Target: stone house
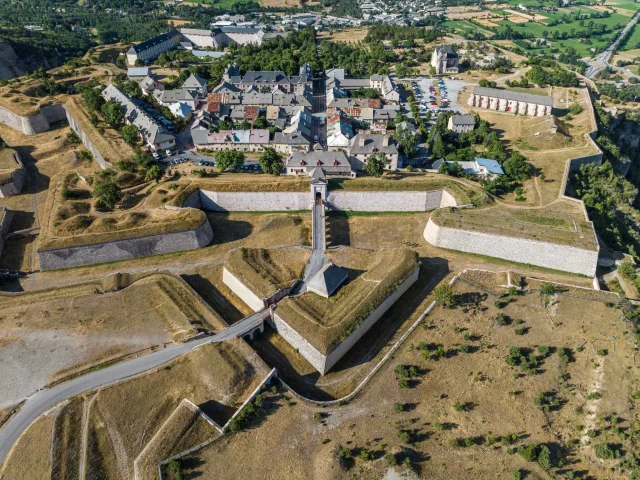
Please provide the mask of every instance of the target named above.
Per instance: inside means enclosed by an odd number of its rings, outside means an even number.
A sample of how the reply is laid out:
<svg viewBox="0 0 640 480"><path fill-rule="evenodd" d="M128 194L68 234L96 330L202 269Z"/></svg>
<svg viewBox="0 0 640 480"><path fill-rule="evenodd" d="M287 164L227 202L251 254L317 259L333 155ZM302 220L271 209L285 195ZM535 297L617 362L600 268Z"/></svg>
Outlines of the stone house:
<svg viewBox="0 0 640 480"><path fill-rule="evenodd" d="M475 117L471 115L466 114L464 115L453 115L449 118L448 125L448 129L457 133L461 133L468 132L473 130L475 126Z"/></svg>
<svg viewBox="0 0 640 480"><path fill-rule="evenodd" d="M312 171L320 167L326 176L332 176L347 177L351 178L356 177L348 158L344 152L340 151L313 151L311 152L293 152L286 161L286 171L287 175L310 175Z"/></svg>
<svg viewBox="0 0 640 480"><path fill-rule="evenodd" d="M398 168L398 161L399 155L397 146L391 135L385 134L357 134L350 143L349 152L349 157L355 170L364 170L368 157L374 154L380 152L384 153L390 162L387 169L394 170Z"/></svg>

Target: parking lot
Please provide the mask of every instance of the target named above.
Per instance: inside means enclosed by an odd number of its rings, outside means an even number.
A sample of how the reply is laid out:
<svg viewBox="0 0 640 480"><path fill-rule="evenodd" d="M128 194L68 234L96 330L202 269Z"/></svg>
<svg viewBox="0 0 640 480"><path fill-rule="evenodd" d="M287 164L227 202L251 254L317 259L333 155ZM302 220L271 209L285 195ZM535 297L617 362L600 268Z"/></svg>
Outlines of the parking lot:
<svg viewBox="0 0 640 480"><path fill-rule="evenodd" d="M460 107L457 102L459 91L466 86L472 86L473 84L459 80L455 80L447 78L432 77L419 77L421 78L411 80L411 85L414 91L414 96L419 104L421 113L426 114L427 112L436 113L450 111L458 113L465 113L465 110Z"/></svg>
<svg viewBox="0 0 640 480"><path fill-rule="evenodd" d="M215 157L199 154L195 151L176 151L170 156L162 155L159 161L161 166L166 169L167 168L176 169L182 173L189 173L194 169L199 170L203 169L208 170L216 167ZM239 171L260 173L261 171L257 158L246 158L244 163L239 169Z"/></svg>

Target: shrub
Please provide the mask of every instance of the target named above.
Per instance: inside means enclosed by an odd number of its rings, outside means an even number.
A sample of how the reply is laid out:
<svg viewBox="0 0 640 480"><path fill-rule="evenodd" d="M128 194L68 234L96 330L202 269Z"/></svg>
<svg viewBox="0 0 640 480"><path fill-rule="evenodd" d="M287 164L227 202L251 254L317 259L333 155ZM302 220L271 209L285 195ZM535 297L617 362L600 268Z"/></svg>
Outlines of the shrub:
<svg viewBox="0 0 640 480"><path fill-rule="evenodd" d="M518 288L514 286L510 286L508 290L508 294L511 296L518 296L519 292Z"/></svg>
<svg viewBox="0 0 640 480"><path fill-rule="evenodd" d="M398 430L396 433L401 442L408 444L411 444L413 440L410 432L403 430Z"/></svg>
<svg viewBox="0 0 640 480"><path fill-rule="evenodd" d="M537 458L539 449L537 445L533 444L530 445L524 444L517 446L517 453L524 459L529 462L534 462Z"/></svg>
<svg viewBox="0 0 640 480"><path fill-rule="evenodd" d="M364 448L360 450L359 456L362 460L367 461L369 461L373 459L374 457L373 453L367 449Z"/></svg>
<svg viewBox="0 0 640 480"><path fill-rule="evenodd" d="M548 346L547 346L542 345L538 346L538 353L544 357L548 356L550 352L550 347Z"/></svg>
<svg viewBox="0 0 640 480"><path fill-rule="evenodd" d="M608 350L604 349L598 349L596 353L600 356L604 356L608 355Z"/></svg>
<svg viewBox="0 0 640 480"><path fill-rule="evenodd" d="M601 397L600 393L596 391L589 393L586 397L587 400L593 400L600 399Z"/></svg>
<svg viewBox="0 0 640 480"><path fill-rule="evenodd" d="M413 378L418 376L418 369L414 366L406 365L402 364L398 364L394 370L396 374L403 378Z"/></svg>
<svg viewBox="0 0 640 480"><path fill-rule="evenodd" d="M515 334L518 335L523 335L527 333L528 332L528 328L524 327L526 328L520 328L515 330Z"/></svg>
<svg viewBox="0 0 640 480"><path fill-rule="evenodd" d="M541 411L546 412L557 410L561 405L561 400L557 396L557 392L553 391L539 392L535 399L534 398L534 402L538 407Z"/></svg>
<svg viewBox="0 0 640 480"><path fill-rule="evenodd" d="M500 326L504 326L508 325L509 321L508 317L507 317L502 313L498 313L495 318L495 320L496 324Z"/></svg>
<svg viewBox="0 0 640 480"><path fill-rule="evenodd" d="M558 355L564 363L568 363L572 361L572 353L570 349L568 348L560 348L556 351Z"/></svg>
<svg viewBox="0 0 640 480"><path fill-rule="evenodd" d="M398 460L395 454L389 452L385 454L384 458L388 465L393 466L399 465L398 464Z"/></svg>
<svg viewBox="0 0 640 480"><path fill-rule="evenodd" d="M594 450L597 458L606 459L615 459L620 458L621 452L610 445L605 443L605 444L594 445Z"/></svg>
<svg viewBox="0 0 640 480"><path fill-rule="evenodd" d="M460 352L465 353L469 353L470 351L470 346L465 344L461 345L460 344L459 350Z"/></svg>
<svg viewBox="0 0 640 480"><path fill-rule="evenodd" d="M404 378L402 378L398 380L398 386L403 389L406 389L410 387L408 380Z"/></svg>
<svg viewBox="0 0 640 480"><path fill-rule="evenodd" d="M395 403L394 406L394 410L399 413L404 412L405 410L405 405L402 403Z"/></svg>
<svg viewBox="0 0 640 480"><path fill-rule="evenodd" d="M444 285L439 285L434 289L434 293L436 304L441 306L444 308L450 308L453 304L453 293L451 287L447 284L442 284Z"/></svg>
<svg viewBox="0 0 640 480"><path fill-rule="evenodd" d="M550 295L554 294L556 290L554 285L552 284L546 283L541 285L540 289L541 293L542 293L546 295Z"/></svg>

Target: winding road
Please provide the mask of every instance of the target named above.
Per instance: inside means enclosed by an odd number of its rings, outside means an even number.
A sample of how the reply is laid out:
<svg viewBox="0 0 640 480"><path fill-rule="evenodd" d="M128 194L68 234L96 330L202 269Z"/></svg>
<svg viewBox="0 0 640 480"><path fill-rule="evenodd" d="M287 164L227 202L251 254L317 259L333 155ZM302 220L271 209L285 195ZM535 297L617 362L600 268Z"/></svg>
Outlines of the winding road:
<svg viewBox="0 0 640 480"><path fill-rule="evenodd" d="M4 462L11 449L28 427L44 413L63 401L90 390L116 383L143 373L160 366L182 355L206 344L220 342L241 336L262 323L266 310L253 314L237 322L218 334L187 343L173 346L102 369L81 376L48 389L40 390L28 397L17 414L12 417L0 431L0 465Z"/></svg>
<svg viewBox="0 0 640 480"><path fill-rule="evenodd" d="M609 63L610 59L612 55L628 32L636 25L640 17L640 10L632 18L622 31L606 49L591 60L585 60L590 65L585 74L587 78L591 79L607 66L615 70L624 72L629 75L640 79L640 76L637 75L624 68L615 66Z"/></svg>

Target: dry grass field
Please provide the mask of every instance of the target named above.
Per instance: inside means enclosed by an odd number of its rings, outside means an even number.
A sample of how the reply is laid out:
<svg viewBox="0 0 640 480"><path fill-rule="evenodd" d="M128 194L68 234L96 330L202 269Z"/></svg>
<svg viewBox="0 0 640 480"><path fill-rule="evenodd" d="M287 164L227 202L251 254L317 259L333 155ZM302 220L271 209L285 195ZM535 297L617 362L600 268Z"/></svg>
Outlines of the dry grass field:
<svg viewBox="0 0 640 480"><path fill-rule="evenodd" d="M132 478L134 461L153 436L185 398L197 405L218 424L223 425L247 396L268 373L266 366L240 339L219 344L210 344L195 350L155 372L98 392L91 405L87 457L87 479L107 478L124 480Z"/></svg>
<svg viewBox="0 0 640 480"><path fill-rule="evenodd" d="M368 32L368 28L348 28L346 29L338 30L331 33L322 31L318 33L318 38L322 40L337 42L356 43L362 41L366 36Z"/></svg>
<svg viewBox="0 0 640 480"><path fill-rule="evenodd" d="M640 379L634 367L635 344L620 310L606 306L605 301L616 298L580 289L568 289L568 294L541 295L537 281L524 278L525 290L497 309L495 293L504 293L505 275L471 274L465 278L476 285L458 281L454 287L455 309L436 308L357 398L346 405L320 408L296 400L286 393L275 410L246 431L202 449L183 461L185 479L264 478L367 479L392 478L390 470L406 471L405 462L423 478L436 479L467 478L510 480L518 469L524 478L567 478L568 472L580 473L582 478L626 479L630 473L610 470L621 461L596 459L604 443L631 456L638 428L634 412L638 400L631 399ZM527 444L548 447L551 461L527 461L521 453ZM524 361L514 355L515 365L506 363L512 346L525 353ZM391 468L385 454L393 452L401 466ZM558 399L543 409L536 402L537 398ZM339 449L349 449L353 459L338 459ZM401 375L409 375L405 389L400 382ZM241 463L234 461L240 454L245 460ZM527 368L517 364L532 361Z"/></svg>
<svg viewBox="0 0 640 480"><path fill-rule="evenodd" d="M270 249L256 248L243 248L230 252L225 261L225 267L245 284L257 295L262 298L270 296L279 289L289 287L293 282L302 278L305 267L311 255L310 250L293 247L287 248Z"/></svg>
<svg viewBox="0 0 640 480"><path fill-rule="evenodd" d="M15 159L16 155L16 151L10 148L0 148L0 185L8 183L11 181L13 172L20 166Z"/></svg>
<svg viewBox="0 0 640 480"><path fill-rule="evenodd" d="M0 366L0 382L5 386L0 397L0 408L17 403L37 389L52 381L150 347L184 339L194 334L195 330L188 320L195 321L196 325L209 330L220 331L225 324L201 304L178 278L164 274L153 274L132 282L125 277L112 276L102 281L61 288L17 294L0 294ZM119 286L117 291L109 290Z"/></svg>
<svg viewBox="0 0 640 480"><path fill-rule="evenodd" d="M295 8L300 7L300 0L260 0L260 4L265 7L274 7Z"/></svg>

